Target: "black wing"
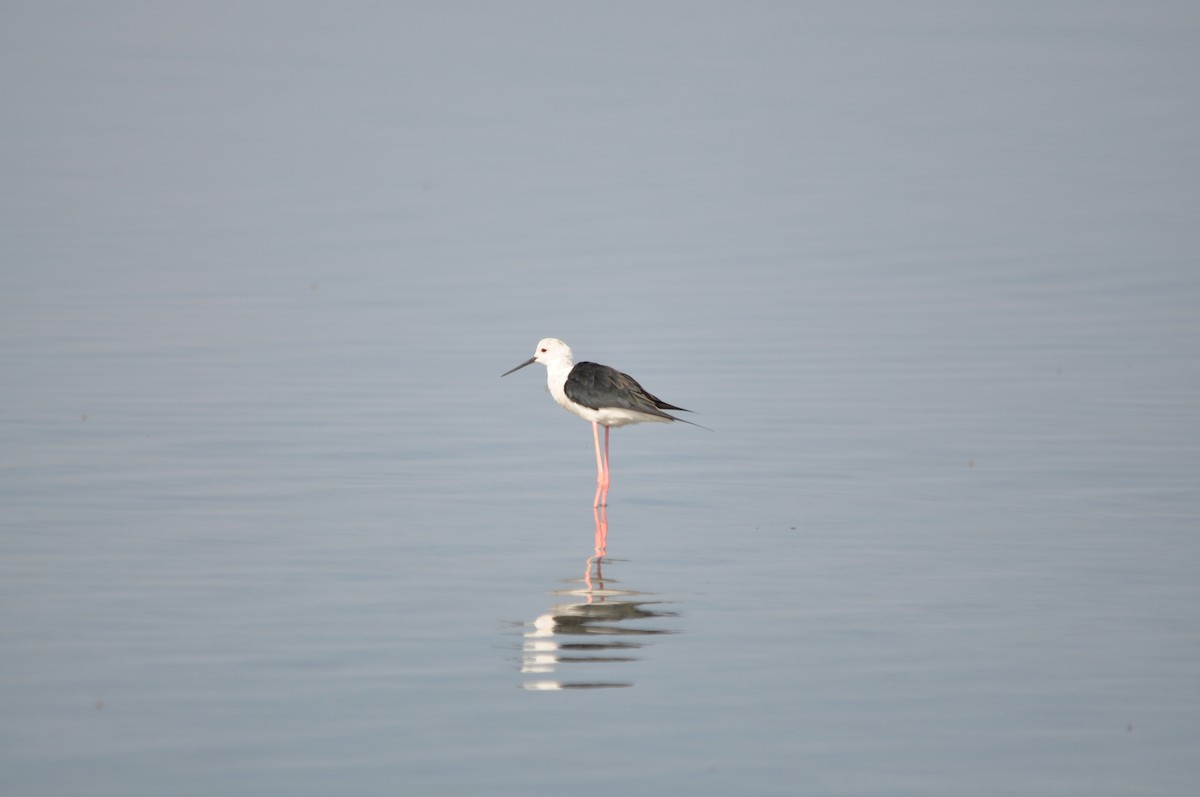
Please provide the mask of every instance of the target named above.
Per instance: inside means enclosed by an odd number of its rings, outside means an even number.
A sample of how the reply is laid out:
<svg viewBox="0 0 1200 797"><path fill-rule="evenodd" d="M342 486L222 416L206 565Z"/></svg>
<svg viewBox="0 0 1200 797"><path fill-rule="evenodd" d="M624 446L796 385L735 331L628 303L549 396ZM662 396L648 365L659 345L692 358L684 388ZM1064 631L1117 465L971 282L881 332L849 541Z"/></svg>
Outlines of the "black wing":
<svg viewBox="0 0 1200 797"><path fill-rule="evenodd" d="M612 408L626 409L666 418L673 418L665 410L690 411L683 408L669 404L649 393L633 378L608 366L587 362L581 362L574 365L565 382L564 391L571 400L591 409Z"/></svg>

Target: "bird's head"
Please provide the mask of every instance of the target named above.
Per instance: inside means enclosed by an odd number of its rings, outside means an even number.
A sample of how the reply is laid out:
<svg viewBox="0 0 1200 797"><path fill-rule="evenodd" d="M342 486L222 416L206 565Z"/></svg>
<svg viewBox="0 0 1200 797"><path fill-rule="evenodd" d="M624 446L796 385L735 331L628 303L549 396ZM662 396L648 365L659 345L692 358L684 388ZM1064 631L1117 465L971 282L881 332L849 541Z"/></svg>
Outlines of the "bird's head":
<svg viewBox="0 0 1200 797"><path fill-rule="evenodd" d="M544 338L538 342L533 357L506 372L502 376L512 373L536 362L548 366L552 363L563 363L570 365L572 361L572 352L565 342L556 338Z"/></svg>

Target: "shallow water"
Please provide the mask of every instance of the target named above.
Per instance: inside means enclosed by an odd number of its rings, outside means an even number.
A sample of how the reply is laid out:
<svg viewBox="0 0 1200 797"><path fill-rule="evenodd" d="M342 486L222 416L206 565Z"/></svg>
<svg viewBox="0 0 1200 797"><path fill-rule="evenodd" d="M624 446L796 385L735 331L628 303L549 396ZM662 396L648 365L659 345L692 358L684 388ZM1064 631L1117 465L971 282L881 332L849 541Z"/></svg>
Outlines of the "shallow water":
<svg viewBox="0 0 1200 797"><path fill-rule="evenodd" d="M1039 6L822 9L674 7L343 10L78 7L68 23L44 5L10 9L3 36L5 132L0 294L0 789L18 795L526 793L1185 795L1195 787L1200 736L1199 332L1196 14L1186 4ZM616 365L711 429L650 425L614 430L606 550L598 562L591 430L552 404L540 367L499 378L547 335L567 339L580 358Z"/></svg>

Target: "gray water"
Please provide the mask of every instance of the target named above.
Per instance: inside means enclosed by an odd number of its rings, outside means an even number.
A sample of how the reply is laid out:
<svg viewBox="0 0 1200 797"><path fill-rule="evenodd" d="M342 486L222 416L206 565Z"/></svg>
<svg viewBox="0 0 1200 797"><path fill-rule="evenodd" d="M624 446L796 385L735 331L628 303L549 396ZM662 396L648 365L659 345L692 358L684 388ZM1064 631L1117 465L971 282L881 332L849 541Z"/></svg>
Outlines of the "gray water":
<svg viewBox="0 0 1200 797"><path fill-rule="evenodd" d="M1190 3L526 4L4 4L0 36L3 127L0 230L0 792L13 795L505 794L1192 795L1200 778L1200 195L1200 15ZM597 562L592 431L549 400L540 365L500 379L546 335L566 339L580 358L617 366L706 427L647 425L614 430L607 549Z"/></svg>

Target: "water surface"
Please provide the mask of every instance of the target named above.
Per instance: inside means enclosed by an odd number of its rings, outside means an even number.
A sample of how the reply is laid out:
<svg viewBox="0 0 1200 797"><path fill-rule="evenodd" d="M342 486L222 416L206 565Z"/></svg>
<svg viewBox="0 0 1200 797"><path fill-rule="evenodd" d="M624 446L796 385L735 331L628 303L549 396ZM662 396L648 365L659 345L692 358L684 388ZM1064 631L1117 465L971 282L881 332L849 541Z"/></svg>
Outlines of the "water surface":
<svg viewBox="0 0 1200 797"><path fill-rule="evenodd" d="M1198 780L1200 360L1196 12L1166 2L839 7L603 6L258 7L12 6L4 14L0 304L0 789L22 795L529 793L1186 795ZM653 424L614 431L606 555L597 562L591 430L553 405L538 367L499 379L546 335L566 339L580 358L613 364L715 431Z"/></svg>

